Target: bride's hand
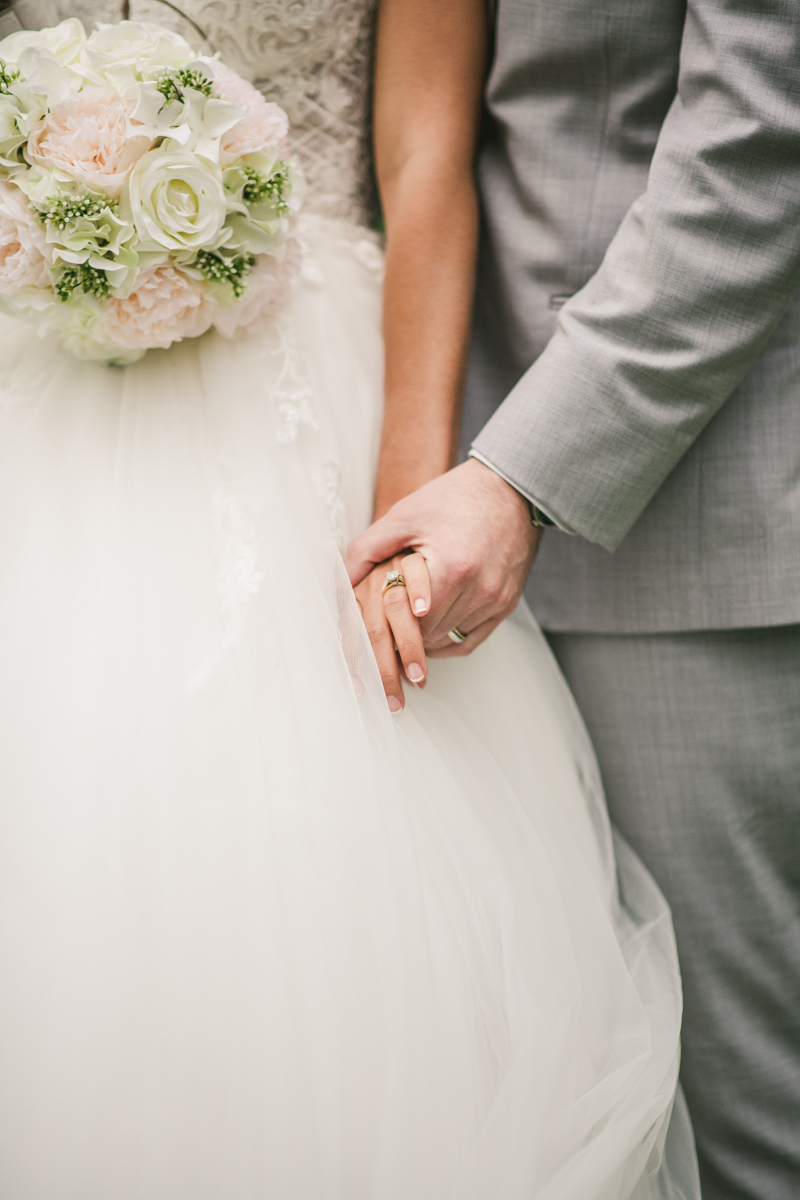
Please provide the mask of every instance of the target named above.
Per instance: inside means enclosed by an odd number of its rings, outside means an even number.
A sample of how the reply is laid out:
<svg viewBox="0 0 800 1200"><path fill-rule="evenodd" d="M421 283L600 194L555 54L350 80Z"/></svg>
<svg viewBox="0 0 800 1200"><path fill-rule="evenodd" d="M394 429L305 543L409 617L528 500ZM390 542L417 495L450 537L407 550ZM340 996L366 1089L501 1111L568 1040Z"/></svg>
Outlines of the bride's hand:
<svg viewBox="0 0 800 1200"><path fill-rule="evenodd" d="M377 662L390 710L394 713L401 711L404 706L402 676L417 686L424 686L427 666L419 620L430 609L431 597L430 580L425 559L420 553L411 553L377 564L355 589L356 596ZM388 571L399 571L405 580L405 586L399 585L384 590Z"/></svg>

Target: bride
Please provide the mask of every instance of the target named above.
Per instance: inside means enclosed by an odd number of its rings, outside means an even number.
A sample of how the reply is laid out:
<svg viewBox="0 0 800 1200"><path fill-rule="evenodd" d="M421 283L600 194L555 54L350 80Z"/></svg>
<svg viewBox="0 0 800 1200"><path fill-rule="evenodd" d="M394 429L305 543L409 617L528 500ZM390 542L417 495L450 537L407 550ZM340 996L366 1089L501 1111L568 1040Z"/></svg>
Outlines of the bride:
<svg viewBox="0 0 800 1200"><path fill-rule="evenodd" d="M378 509L450 465L467 329L475 218L469 166L483 65L483 0L383 0L377 43L378 152L390 247L385 299L387 415L383 436L382 250L372 220L368 126L374 0L181 0L181 9L143 0L131 17L162 21L223 58L287 108L308 181L302 274L268 338L188 340L123 369L78 363L16 322L0 318L0 1187L4 1200L692 1200L698 1195L691 1134L677 1087L681 994L669 914L651 879L626 847L613 846L593 754L570 695L527 611L508 619L472 657L425 663L403 589L396 626L407 678L428 676L404 698L393 652L382 657L385 691L339 552L372 518L379 446ZM116 21L118 5L70 0L59 16ZM385 564L359 596L372 613ZM419 563L407 567L421 595L428 585Z"/></svg>

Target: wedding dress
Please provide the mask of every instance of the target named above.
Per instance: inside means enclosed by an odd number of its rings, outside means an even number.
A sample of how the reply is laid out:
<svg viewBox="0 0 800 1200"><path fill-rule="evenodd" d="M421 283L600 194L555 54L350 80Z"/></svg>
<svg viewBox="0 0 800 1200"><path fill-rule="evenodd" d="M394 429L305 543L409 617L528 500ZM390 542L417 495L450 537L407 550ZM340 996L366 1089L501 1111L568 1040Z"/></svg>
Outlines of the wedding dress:
<svg viewBox="0 0 800 1200"><path fill-rule="evenodd" d="M681 994L669 914L649 875L623 845L613 847L594 757L572 699L531 617L523 610L467 660L432 662L429 686L390 716L339 551L369 521L381 414L381 248L369 224L368 98L374 0L183 0L181 7L231 65L288 108L309 184L303 273L268 339L189 341L123 369L77 363L23 325L0 319L0 1192L4 1200L691 1200L699 1195L690 1130L677 1088ZM161 20L198 41L200 33L162 5L142 3L131 16ZM60 15L117 20L117 5L71 2Z"/></svg>

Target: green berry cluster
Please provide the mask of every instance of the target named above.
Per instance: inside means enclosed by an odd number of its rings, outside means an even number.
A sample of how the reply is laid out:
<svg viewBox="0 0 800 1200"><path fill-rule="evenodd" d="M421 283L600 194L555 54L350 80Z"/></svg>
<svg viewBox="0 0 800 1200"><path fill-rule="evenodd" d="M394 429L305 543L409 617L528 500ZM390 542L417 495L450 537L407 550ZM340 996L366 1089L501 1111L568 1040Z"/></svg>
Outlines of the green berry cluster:
<svg viewBox="0 0 800 1200"><path fill-rule="evenodd" d="M268 178L251 166L245 165L243 169L247 179L243 189L243 199L248 203L255 204L261 202L268 194Z"/></svg>
<svg viewBox="0 0 800 1200"><path fill-rule="evenodd" d="M107 298L109 293L109 284L106 272L85 263L75 266L68 266L53 287L60 301L65 302L71 299L76 292L80 292L86 295L93 295L101 299Z"/></svg>
<svg viewBox="0 0 800 1200"><path fill-rule="evenodd" d="M11 85L19 78L20 72L14 69L9 70L5 61L0 57L0 93L5 94L9 93Z"/></svg>
<svg viewBox="0 0 800 1200"><path fill-rule="evenodd" d="M258 172L254 167L245 164L244 171L248 179L243 190L243 198L247 203L256 204L268 198L272 201L278 214L282 216L289 212L289 207L284 197L290 186L289 170L285 163L279 163L271 175L267 177Z"/></svg>
<svg viewBox="0 0 800 1200"><path fill-rule="evenodd" d="M203 275L207 279L212 282L228 282L231 287L236 298L241 297L245 290L245 278L252 270L255 264L255 259L253 255L244 255L229 259L223 257L210 251L200 250L193 264Z"/></svg>
<svg viewBox="0 0 800 1200"><path fill-rule="evenodd" d="M53 226L63 231L69 222L82 218L93 220L99 217L106 208L116 211L119 204L118 200L105 197L98 197L87 194L76 196L60 194L50 201L47 207L40 215L41 222Z"/></svg>
<svg viewBox="0 0 800 1200"><path fill-rule="evenodd" d="M183 68L176 71L171 71L161 75L156 84L157 90L162 93L167 101L182 100L184 89L192 89L199 92L208 97L212 96L213 82L196 69Z"/></svg>

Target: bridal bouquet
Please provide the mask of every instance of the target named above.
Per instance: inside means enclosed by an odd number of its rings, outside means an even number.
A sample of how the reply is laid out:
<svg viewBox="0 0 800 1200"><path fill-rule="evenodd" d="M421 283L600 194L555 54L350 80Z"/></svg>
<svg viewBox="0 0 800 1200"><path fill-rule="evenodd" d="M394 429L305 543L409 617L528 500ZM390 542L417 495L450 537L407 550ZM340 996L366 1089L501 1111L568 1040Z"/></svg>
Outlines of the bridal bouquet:
<svg viewBox="0 0 800 1200"><path fill-rule="evenodd" d="M284 111L216 59L197 55L183 38L154 24L130 22L99 26L88 38L79 20L69 19L51 29L15 32L0 43L0 305L7 313L36 323L43 335L52 331L74 355L119 364L135 361L149 349L203 334L213 325L225 336L258 328L274 310L299 260L292 230L303 184L298 169L286 154L288 121Z"/></svg>

